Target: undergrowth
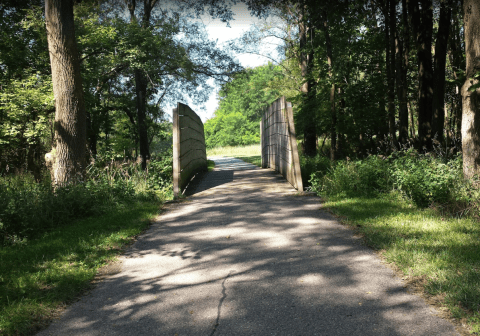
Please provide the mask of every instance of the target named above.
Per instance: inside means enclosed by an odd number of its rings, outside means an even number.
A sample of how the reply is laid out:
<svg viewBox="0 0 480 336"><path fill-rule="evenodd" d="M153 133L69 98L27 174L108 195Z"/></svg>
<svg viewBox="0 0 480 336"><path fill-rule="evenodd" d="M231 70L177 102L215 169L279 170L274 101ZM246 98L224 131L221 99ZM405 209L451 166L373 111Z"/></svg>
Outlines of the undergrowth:
<svg viewBox="0 0 480 336"><path fill-rule="evenodd" d="M480 227L477 220L480 213L479 192L474 182L465 180L462 173L462 160L460 156L448 159L440 156L418 154L413 148L402 152L395 152L388 157L370 156L363 160L346 160L333 163L318 157L304 160L313 162L318 170L310 174L310 188L325 199L324 206L345 223L354 227L364 238L368 245L380 251L387 261L395 264L409 283L420 287L432 302L448 308L450 315L458 320L466 321L470 332L480 334Z"/></svg>
<svg viewBox="0 0 480 336"><path fill-rule="evenodd" d="M88 167L85 180L63 187L53 188L47 174L42 182L36 182L32 176L28 174L0 177L0 244L14 244L22 240L36 238L45 231L68 224L75 220L91 216L98 216L115 207L121 207L136 201L161 201L171 196L172 163L171 154L167 154L161 157L153 157L148 164L146 171L141 170L139 162L103 162L99 160Z"/></svg>
<svg viewBox="0 0 480 336"><path fill-rule="evenodd" d="M378 156L370 156L363 160L348 160L338 161L332 164L319 158L303 159L323 163L316 165L317 170L310 174L310 188L319 194L332 196L339 195L347 197L358 196L372 196L396 190L420 208L433 206L455 215L463 215L468 213L475 216L479 215L479 191L472 182L463 179L461 155L449 160L429 155L420 154L413 149L402 152L395 152L388 157Z"/></svg>
<svg viewBox="0 0 480 336"><path fill-rule="evenodd" d="M131 161L99 160L89 166L84 180L54 190L47 175L43 182L37 182L29 175L5 176L0 178L0 335L30 335L46 326L57 313L59 308L69 303L89 286L99 267L111 261L134 236L139 234L157 214L163 201L172 198L172 155L168 152L161 156L155 156L148 162L146 171L141 170L139 162Z"/></svg>
<svg viewBox="0 0 480 336"><path fill-rule="evenodd" d="M121 208L111 209L100 216L86 218L39 234L37 238L0 248L0 319L0 335L31 335L47 326L54 317L58 315L58 309L70 303L81 293L90 287L99 267L106 264L122 251L122 246L131 241L132 237L139 234L159 212L159 204L155 202L137 202Z"/></svg>

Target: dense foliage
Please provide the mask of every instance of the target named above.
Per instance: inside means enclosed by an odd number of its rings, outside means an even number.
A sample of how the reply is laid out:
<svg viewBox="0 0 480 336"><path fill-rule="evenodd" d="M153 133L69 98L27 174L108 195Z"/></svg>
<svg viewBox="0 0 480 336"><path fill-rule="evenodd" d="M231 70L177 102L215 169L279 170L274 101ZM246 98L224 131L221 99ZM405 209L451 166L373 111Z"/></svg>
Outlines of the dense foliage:
<svg viewBox="0 0 480 336"><path fill-rule="evenodd" d="M214 41L209 40L203 25L191 19L209 7L216 16L227 18L232 14L221 4L211 3L199 7L197 3L183 2L167 8L157 6L153 8L147 24L136 18L144 18L142 6L137 6L133 13L129 13L124 3L106 1L102 2L84 1L75 5L74 10L76 38L79 50L87 118L87 133L88 157L94 161L98 155L136 159L140 151L139 123L145 123L149 154L164 149L171 136L171 124L167 119L162 106L179 101L190 99L200 103L206 101L212 88L208 79L227 81L228 74L238 71L240 67L225 50L218 47ZM19 3L7 2L0 4L0 175L31 171L39 181L42 177L45 164L44 155L55 146L53 121L55 113L50 66L45 25L44 9L41 1L33 0ZM145 116L138 115L138 83L143 80Z"/></svg>
<svg viewBox="0 0 480 336"><path fill-rule="evenodd" d="M320 156L315 158L303 158L304 161L309 162L310 166L303 164L301 169L305 169L306 173L311 172L309 182L313 191L325 195L342 195L346 197L373 196L397 190L419 207L438 206L457 215L469 212L475 216L479 216L479 208L477 202L479 196L474 184L463 179L461 156L451 160L445 160L442 156L436 157L431 155L419 154L415 149L410 149L404 152L394 152L388 157L371 155L363 160L343 160L332 164Z"/></svg>
<svg viewBox="0 0 480 336"><path fill-rule="evenodd" d="M272 83L273 83L283 76L279 66L275 66L270 63L266 65L253 68L249 68L234 75L230 81L222 85L219 94L219 106L215 112L214 117L208 120L205 124L205 129L206 143L208 148L212 148L222 146L240 146L258 143L260 142L260 132L259 123L262 113L269 104L278 98L279 92Z"/></svg>
<svg viewBox="0 0 480 336"><path fill-rule="evenodd" d="M290 0L272 1L266 0L261 2L247 1L255 12L269 17L263 23L247 32L241 40L231 43L239 51L262 55L262 45L269 43L277 43L280 56L277 60L283 76L268 85L294 103L297 139L301 139L307 156L315 156L318 148L325 155L333 159L352 158L363 158L371 154L389 155L393 151L413 146L421 153L430 152L440 143L451 159L461 148L461 131L462 105L461 88L465 80L465 46L463 42L463 16L460 3L453 0L420 2L387 0L379 1L300 1ZM325 147L317 148L319 138ZM267 58L273 55L263 53Z"/></svg>
<svg viewBox="0 0 480 336"><path fill-rule="evenodd" d="M136 201L153 201L160 202L171 197L172 191L172 158L171 151L166 151L163 157L152 157L147 166L147 171L141 170L139 162L119 161L98 161L88 167L87 177L85 182L54 189L48 176L40 183L36 182L33 176L28 174L3 177L0 181L0 244L14 243L27 238L35 238L47 231L69 224L76 220L90 216L98 216L105 212L120 207L124 207Z"/></svg>

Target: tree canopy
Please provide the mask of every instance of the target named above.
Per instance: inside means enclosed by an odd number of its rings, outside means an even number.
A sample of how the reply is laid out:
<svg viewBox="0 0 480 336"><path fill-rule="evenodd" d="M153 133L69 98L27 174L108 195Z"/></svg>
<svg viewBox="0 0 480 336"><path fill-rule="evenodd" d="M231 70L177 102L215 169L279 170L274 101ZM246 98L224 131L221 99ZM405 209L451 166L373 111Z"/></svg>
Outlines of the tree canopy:
<svg viewBox="0 0 480 336"><path fill-rule="evenodd" d="M275 88L273 83L283 77L280 67L270 63L266 65L254 68L248 68L234 75L232 80L222 85L218 95L219 101L219 106L215 112L214 117L208 120L205 124L205 134L207 147L246 145L260 142L260 133L259 122L264 109L278 97L279 91Z"/></svg>
<svg viewBox="0 0 480 336"><path fill-rule="evenodd" d="M266 1L246 1L254 13L265 18L264 23L247 32L242 39L232 42L232 47L240 51L258 54L263 43L274 36L279 42L279 50L283 57L277 62L282 72L281 88L276 82L269 83L294 103L296 130L302 142L305 154L314 156L318 147L332 158L363 157L369 154L386 154L399 149L412 146L424 153L446 149L449 156L461 150L461 135L462 105L461 88L464 82L465 61L463 15L460 3L453 0L426 2L398 0L366 1L322 1L296 0ZM317 146L317 142L326 143L326 147ZM330 153L325 152L330 147Z"/></svg>
<svg viewBox="0 0 480 336"><path fill-rule="evenodd" d="M193 19L206 12L227 21L231 16L228 3L211 1L200 6L198 2L182 1L170 4L153 1L150 16L145 16L145 2L139 2L130 12L127 5L137 2L127 1L123 7L117 2L82 1L74 5L75 30L86 108L87 154L92 161L99 156L136 158L139 153L141 133L145 129L144 139L147 143L145 158L149 156L150 148L166 148L157 144L168 140L171 126L165 115L164 106L173 102L191 100L199 104L207 100L212 89L209 79L213 78L217 83L223 83L241 68L228 51L217 46L216 42L209 40L202 22ZM40 178L40 169L45 166L44 155L55 145L53 120L55 112L49 56L47 46L44 9L40 2L28 1L24 3L6 2L0 4L0 25L2 38L0 42L0 142L1 172L32 171ZM139 104L143 104L143 115L138 113Z"/></svg>

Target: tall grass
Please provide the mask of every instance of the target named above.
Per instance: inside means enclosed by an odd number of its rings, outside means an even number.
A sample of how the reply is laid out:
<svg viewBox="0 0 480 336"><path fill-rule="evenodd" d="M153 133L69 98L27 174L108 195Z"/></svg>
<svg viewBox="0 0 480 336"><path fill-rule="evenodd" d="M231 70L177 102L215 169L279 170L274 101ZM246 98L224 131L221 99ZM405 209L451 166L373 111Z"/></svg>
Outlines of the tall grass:
<svg viewBox="0 0 480 336"><path fill-rule="evenodd" d="M419 154L413 148L403 152L396 152L386 158L381 156L370 156L363 160L349 161L351 160L338 161L330 165L326 164L316 166L322 168L310 174L310 184L313 191L326 196L340 195L345 197L358 196L372 196L382 193L388 193L392 191L398 191L417 206L423 208L430 206L436 206L452 212L467 212L479 214L479 207L478 200L480 194L475 186L469 181L463 179L461 156L448 160L430 155ZM321 160L314 157L315 163Z"/></svg>
<svg viewBox="0 0 480 336"><path fill-rule="evenodd" d="M422 290L430 301L447 308L452 317L466 321L471 332L480 333L480 227L477 222L480 213L479 190L471 182L463 179L461 157L456 157L448 160L441 156L423 155L411 149L403 152L395 152L388 157L371 156L363 160L340 161L327 165L316 164L320 169L311 174L310 181L311 189L323 197L325 207L362 234L367 244L381 252L388 262L394 263L409 283ZM318 158L303 160L322 161Z"/></svg>
<svg viewBox="0 0 480 336"><path fill-rule="evenodd" d="M163 156L152 157L145 171L141 170L139 162L98 161L89 167L84 181L54 190L48 178L39 184L29 175L0 177L0 335L30 335L46 326L56 313L57 309L70 302L89 286L99 267L111 261L134 236L140 233L157 214L163 201L172 197L172 155L168 152Z"/></svg>
<svg viewBox="0 0 480 336"><path fill-rule="evenodd" d="M0 244L14 244L25 239L32 239L37 237L45 231L70 223L74 220L92 216L97 216L115 207L122 207L132 202L139 201L161 201L171 196L171 154L163 157L153 158L148 164L147 171L142 171L138 162L98 162L88 167L86 180L63 187L54 189L47 175L42 182L36 182L32 176L27 174L14 176L7 176L0 178Z"/></svg>

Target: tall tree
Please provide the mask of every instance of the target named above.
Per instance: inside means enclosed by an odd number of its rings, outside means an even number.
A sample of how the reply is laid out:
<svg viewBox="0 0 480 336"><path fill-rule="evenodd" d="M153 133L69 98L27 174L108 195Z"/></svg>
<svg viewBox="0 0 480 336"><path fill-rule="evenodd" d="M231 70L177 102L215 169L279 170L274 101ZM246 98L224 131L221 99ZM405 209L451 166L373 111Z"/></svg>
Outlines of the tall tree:
<svg viewBox="0 0 480 336"><path fill-rule="evenodd" d="M463 170L465 178L472 178L480 173L480 113L478 112L480 108L480 82L478 78L480 71L480 0L464 0L464 24L466 63L466 80L462 88L463 104L462 129Z"/></svg>
<svg viewBox="0 0 480 336"><path fill-rule="evenodd" d="M56 146L48 156L47 160L51 165L53 181L56 185L63 185L76 179L84 174L86 166L86 117L82 84L74 27L73 0L45 0L45 14L48 44L52 73L52 78L55 101L55 134Z"/></svg>
<svg viewBox="0 0 480 336"><path fill-rule="evenodd" d="M304 96L304 109L306 110L303 114L304 123L303 127L304 139L304 154L312 157L316 155L317 151L316 117L315 94L315 82L313 73L314 51L314 44L313 46L314 36L313 15L311 6L307 6L303 1L300 4L299 37L300 37L300 64L302 77L304 81L301 90Z"/></svg>
<svg viewBox="0 0 480 336"><path fill-rule="evenodd" d="M448 52L449 58L449 62L451 66L452 75L454 82L453 91L450 96L450 102L451 108L447 136L448 134L448 140L461 139L462 101L461 88L464 83L463 73L465 68L465 64L464 39L462 35L464 31L463 22L463 9L458 0L455 0L452 12L452 18L451 31L449 35L449 47Z"/></svg>
<svg viewBox="0 0 480 336"><path fill-rule="evenodd" d="M425 148L428 152L432 147L432 136L431 132L432 112L433 86L432 51L433 15L432 0L426 0L421 2L421 7L417 0L409 0L409 13L412 18L412 26L416 40L418 64L418 129L419 145L421 149Z"/></svg>
<svg viewBox="0 0 480 336"><path fill-rule="evenodd" d="M399 102L399 136L398 140L400 144L406 144L408 139L408 87L407 76L409 60L410 33L409 29L407 7L406 0L402 0L401 33L397 30L395 48L396 46L396 74L397 98Z"/></svg>
<svg viewBox="0 0 480 336"><path fill-rule="evenodd" d="M136 95L137 119L138 133L139 139L140 155L142 159L142 169L146 170L147 161L150 157L148 137L146 123L147 97L147 91L148 81L143 69L138 68L134 70L135 79ZM157 2L157 0L143 0L143 13L141 23L142 28L148 29L150 25L150 19L152 10ZM137 20L135 14L136 4L136 0L126 0L127 5L130 13L131 22L136 24Z"/></svg>
<svg viewBox="0 0 480 336"><path fill-rule="evenodd" d="M434 82L435 88L433 93L432 108L432 135L441 143L443 142L443 138L445 118L445 111L444 107L445 95L445 84L446 64L446 60L448 44L448 38L450 30L451 14L451 0L442 0L440 7L439 25L435 45L434 68Z"/></svg>
<svg viewBox="0 0 480 336"><path fill-rule="evenodd" d="M385 20L385 30L386 52L386 64L387 86L388 113L389 133L394 145L398 148L397 138L396 138L395 115L395 68L396 64L395 57L396 50L395 49L396 21L396 0L387 0L383 8Z"/></svg>
<svg viewBox="0 0 480 336"><path fill-rule="evenodd" d="M328 18L328 14L327 9L322 10L323 23L323 30L324 34L327 53L328 73L331 81L330 96L330 102L331 124L330 132L331 146L330 156L331 160L335 160L337 157L337 117L335 99L336 87L335 83L335 79L333 71L333 57L332 44L330 36L330 30Z"/></svg>

